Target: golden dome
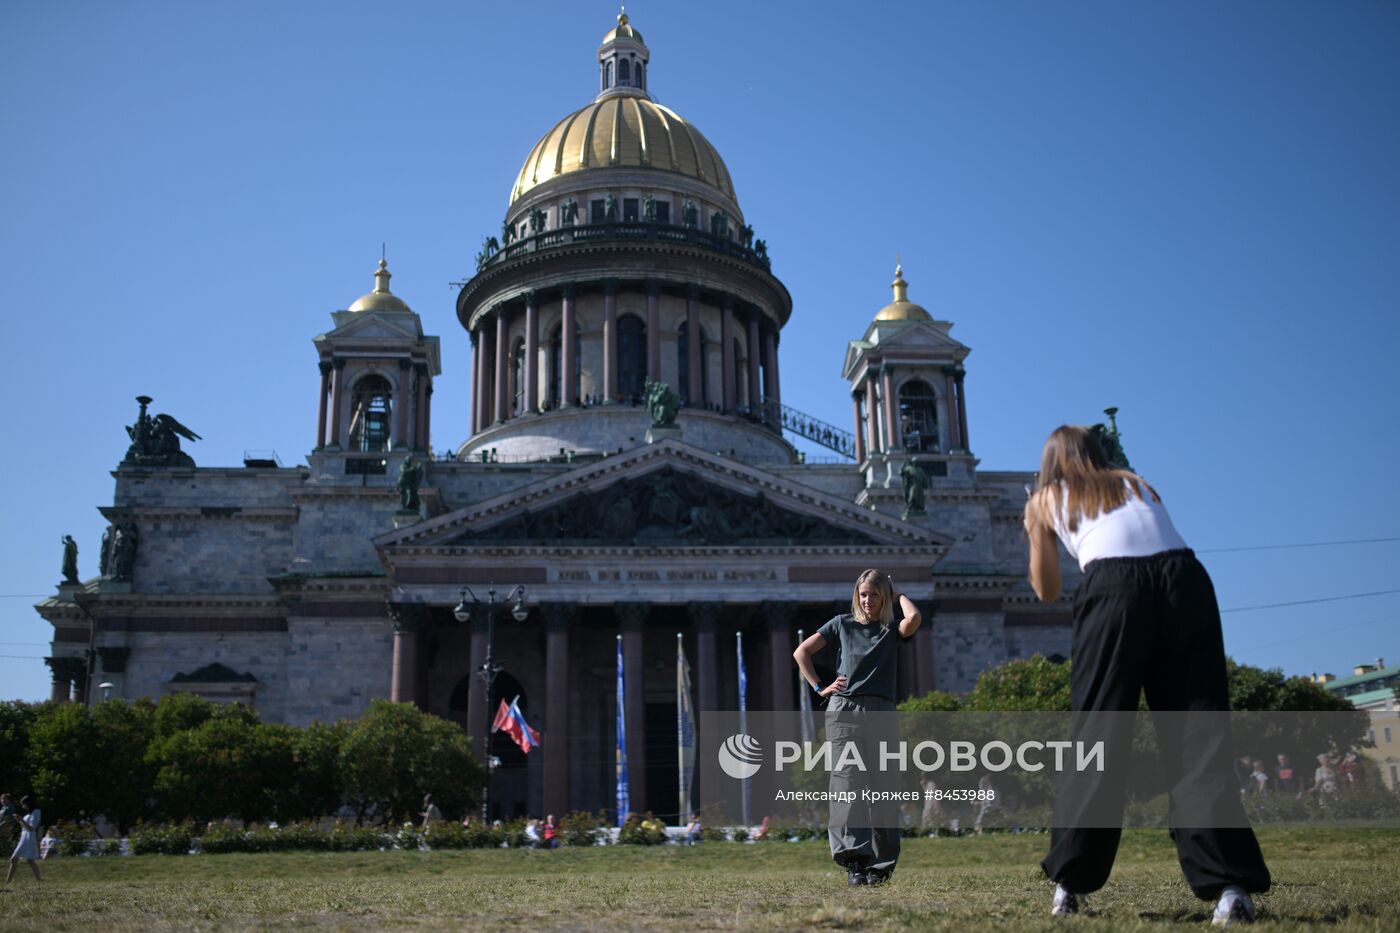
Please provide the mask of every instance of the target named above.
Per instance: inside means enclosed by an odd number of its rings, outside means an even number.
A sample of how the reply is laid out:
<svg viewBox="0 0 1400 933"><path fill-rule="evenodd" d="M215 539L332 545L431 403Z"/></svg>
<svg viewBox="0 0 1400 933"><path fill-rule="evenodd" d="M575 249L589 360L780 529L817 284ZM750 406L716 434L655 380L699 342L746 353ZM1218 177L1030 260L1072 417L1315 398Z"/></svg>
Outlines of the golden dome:
<svg viewBox="0 0 1400 933"><path fill-rule="evenodd" d="M908 300L907 295L907 283L902 276L902 267L897 263L895 278L892 284L894 301L880 310L875 317L875 321L933 321L932 315L921 306Z"/></svg>
<svg viewBox="0 0 1400 933"><path fill-rule="evenodd" d="M352 312L377 311L402 312L411 313L411 309L400 299L389 291L388 282L392 275L388 270L386 260L382 258L375 274L375 289L355 301L348 310Z"/></svg>
<svg viewBox="0 0 1400 933"><path fill-rule="evenodd" d="M604 35L602 45L620 39L629 39L644 44L642 35L630 25L628 16L624 13L620 13L617 18L618 26Z"/></svg>
<svg viewBox="0 0 1400 933"><path fill-rule="evenodd" d="M534 146L519 173L510 198L511 205L536 186L567 173L598 168L645 168L674 172L707 183L737 203L730 175L718 152L698 130L668 108L639 95L609 97L595 101L561 120Z"/></svg>

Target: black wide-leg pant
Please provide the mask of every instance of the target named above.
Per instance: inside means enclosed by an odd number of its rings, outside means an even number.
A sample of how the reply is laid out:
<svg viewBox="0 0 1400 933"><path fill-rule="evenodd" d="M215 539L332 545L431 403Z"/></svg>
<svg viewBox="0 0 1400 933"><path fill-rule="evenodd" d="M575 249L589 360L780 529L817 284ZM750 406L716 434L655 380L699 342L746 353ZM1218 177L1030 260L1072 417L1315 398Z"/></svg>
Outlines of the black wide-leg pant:
<svg viewBox="0 0 1400 933"><path fill-rule="evenodd" d="M1190 550L1177 550L1143 558L1109 558L1091 562L1074 597L1071 682L1074 738L1086 741L1105 739L1107 766L1104 771L1062 771L1059 776L1049 852L1041 866L1049 877L1075 894L1086 894L1101 888L1109 876L1119 843L1131 751L1132 716L1092 714L1137 711L1141 691L1153 713L1177 711L1170 715L1153 715L1159 747L1170 781L1170 824L1182 870L1193 892L1202 899L1216 899L1226 885L1238 885L1251 892L1267 891L1271 878L1242 807L1232 768L1227 677L1218 605L1209 575Z"/></svg>

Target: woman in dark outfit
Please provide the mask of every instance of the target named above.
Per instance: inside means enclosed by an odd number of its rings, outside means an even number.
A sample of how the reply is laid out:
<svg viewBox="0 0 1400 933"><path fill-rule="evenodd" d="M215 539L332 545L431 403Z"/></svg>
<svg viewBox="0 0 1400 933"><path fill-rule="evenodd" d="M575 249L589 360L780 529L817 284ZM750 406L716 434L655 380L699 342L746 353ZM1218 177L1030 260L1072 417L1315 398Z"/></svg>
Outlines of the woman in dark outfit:
<svg viewBox="0 0 1400 933"><path fill-rule="evenodd" d="M906 595L895 596L892 579L874 568L861 573L854 588L850 613L836 616L798 646L793 655L804 678L819 695L829 698L826 714L827 739L832 749L833 765L841 761L842 748L851 743L858 751L867 771L860 772L854 766L833 768L829 785L832 792L898 790L898 773L879 770L881 739L893 744L899 740L893 721L898 645L915 634L922 620L919 610ZM898 857L901 842L896 803L872 806L859 802L848 805L834 804L829 834L833 860L847 869L849 885L882 884L890 878ZM811 658L829 644L839 645L841 658L837 678L829 684L821 685ZM894 624L896 606L900 614L898 625Z"/></svg>
<svg viewBox="0 0 1400 933"><path fill-rule="evenodd" d="M1122 829L1085 816L1090 807L1120 823L1126 787L1120 776L1131 736L1123 734L1129 719L1112 713L1136 711L1142 692L1153 711L1193 711L1155 718L1163 763L1171 775L1172 831L1183 873L1196 896L1217 902L1213 920L1216 926L1255 920L1255 909L1248 892L1267 891L1271 881L1256 839L1246 822L1232 774L1228 721L1228 690L1219 611L1210 578L1173 526L1155 490L1136 474L1112 468L1088 428L1062 425L1045 444L1037 488L1028 499L1024 520L1030 543L1030 581L1041 601L1055 601L1061 592L1057 537L1084 572L1074 599L1071 690L1076 735L1103 734L1109 738L1108 771L1062 772L1049 853L1041 866L1056 885L1052 915L1079 913L1086 894L1102 888L1112 867ZM1176 825L1193 814L1207 816L1193 828Z"/></svg>

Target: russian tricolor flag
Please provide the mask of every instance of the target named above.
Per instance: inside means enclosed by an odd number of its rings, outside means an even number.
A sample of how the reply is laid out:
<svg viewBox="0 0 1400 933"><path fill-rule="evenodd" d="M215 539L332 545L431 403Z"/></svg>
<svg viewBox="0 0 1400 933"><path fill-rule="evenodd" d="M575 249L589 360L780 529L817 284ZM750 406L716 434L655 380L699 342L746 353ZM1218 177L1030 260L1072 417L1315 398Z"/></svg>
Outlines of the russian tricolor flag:
<svg viewBox="0 0 1400 933"><path fill-rule="evenodd" d="M492 731L505 730L526 755L532 748L541 744L539 733L528 724L518 706L518 696L508 704L502 699L492 726Z"/></svg>

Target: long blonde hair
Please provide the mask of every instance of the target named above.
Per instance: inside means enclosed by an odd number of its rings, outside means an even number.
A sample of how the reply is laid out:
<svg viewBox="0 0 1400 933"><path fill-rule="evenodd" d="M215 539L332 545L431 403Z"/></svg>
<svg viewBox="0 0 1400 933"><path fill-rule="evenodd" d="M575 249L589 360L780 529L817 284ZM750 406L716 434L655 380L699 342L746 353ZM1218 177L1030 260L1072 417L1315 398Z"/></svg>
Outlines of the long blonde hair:
<svg viewBox="0 0 1400 933"><path fill-rule="evenodd" d="M893 620L893 589L888 575L877 569L868 569L858 577L853 590L852 603L852 614L856 621L862 623L870 621L859 603L860 588L862 584L870 583L874 585L881 598L882 604L878 621L882 628L888 628Z"/></svg>
<svg viewBox="0 0 1400 933"><path fill-rule="evenodd" d="M1077 530L1081 516L1091 519L1120 507L1126 502L1129 488L1145 501L1144 490L1160 503L1160 496L1145 480L1130 471L1114 468L1109 464L1100 444L1088 428L1076 425L1062 425L1052 432L1044 446L1033 504L1038 503L1040 521L1051 525L1051 515L1059 509L1064 496L1065 523L1071 532Z"/></svg>

